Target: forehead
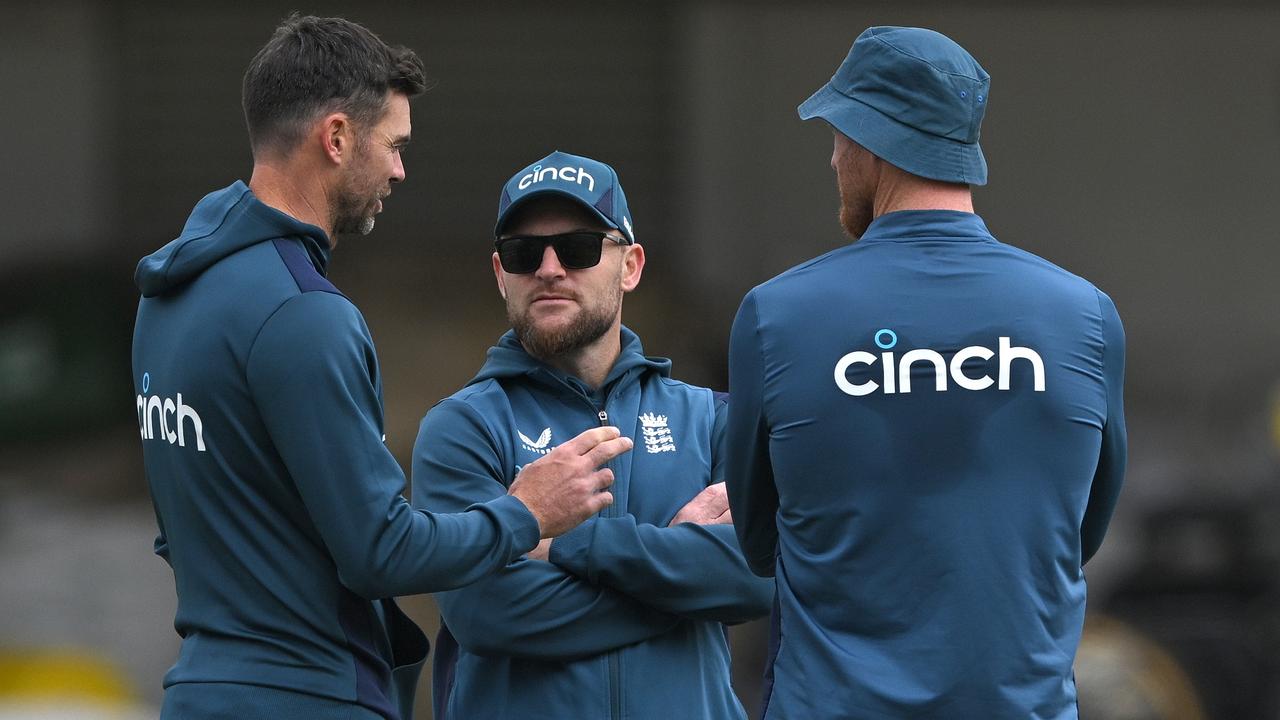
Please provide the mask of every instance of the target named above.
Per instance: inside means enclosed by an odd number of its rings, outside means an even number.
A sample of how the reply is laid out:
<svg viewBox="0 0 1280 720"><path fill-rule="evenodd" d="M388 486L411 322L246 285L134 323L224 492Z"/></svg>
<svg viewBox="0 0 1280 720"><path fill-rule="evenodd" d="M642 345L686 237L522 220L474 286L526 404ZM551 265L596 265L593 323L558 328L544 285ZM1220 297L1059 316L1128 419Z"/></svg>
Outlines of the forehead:
<svg viewBox="0 0 1280 720"><path fill-rule="evenodd" d="M375 127L388 135L405 136L409 134L411 125L409 100L404 94L396 92L390 92L384 106L384 112Z"/></svg>
<svg viewBox="0 0 1280 720"><path fill-rule="evenodd" d="M505 225L502 235L523 234L551 234L584 229L606 231L611 229L597 217L580 204L566 198L554 196L532 198L517 209Z"/></svg>

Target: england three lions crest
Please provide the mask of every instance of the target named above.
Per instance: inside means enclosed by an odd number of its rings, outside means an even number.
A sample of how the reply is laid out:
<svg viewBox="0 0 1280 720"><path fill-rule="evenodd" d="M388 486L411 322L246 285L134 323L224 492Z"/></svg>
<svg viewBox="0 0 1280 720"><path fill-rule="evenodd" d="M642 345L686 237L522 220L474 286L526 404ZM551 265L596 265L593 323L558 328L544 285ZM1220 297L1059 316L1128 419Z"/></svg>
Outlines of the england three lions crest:
<svg viewBox="0 0 1280 720"><path fill-rule="evenodd" d="M639 416L645 447L648 453L654 454L666 452L676 452L676 447L668 423L667 415L655 415L652 411Z"/></svg>

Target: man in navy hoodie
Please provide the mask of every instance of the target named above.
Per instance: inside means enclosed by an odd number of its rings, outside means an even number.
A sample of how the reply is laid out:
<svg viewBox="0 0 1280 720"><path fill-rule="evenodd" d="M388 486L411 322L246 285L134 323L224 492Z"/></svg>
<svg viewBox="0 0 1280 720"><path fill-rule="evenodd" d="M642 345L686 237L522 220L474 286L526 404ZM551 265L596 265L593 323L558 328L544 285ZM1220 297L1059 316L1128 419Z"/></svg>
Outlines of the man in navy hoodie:
<svg viewBox="0 0 1280 720"><path fill-rule="evenodd" d="M386 597L459 587L495 571L609 504L610 469L596 469L631 445L612 428L593 429L527 466L507 492L442 516L416 510L403 498L404 474L384 444L381 378L372 340L358 309L324 277L338 237L369 233L392 185L405 177L399 153L410 137L409 98L423 91L422 64L410 50L389 47L366 29L347 20L291 16L253 59L243 81L244 106L254 158L252 179L210 194L198 203L179 237L139 263L135 279L142 292L134 335L133 369L145 466L160 530L155 550L174 570L178 599L175 627L183 639L179 660L166 676L163 718L373 719L406 717L427 645L422 633Z"/></svg>
<svg viewBox="0 0 1280 720"><path fill-rule="evenodd" d="M728 490L740 544L753 571L776 576L780 611L766 719L1068 720L1077 717L1072 664L1082 629L1086 590L1082 565L1099 549L1122 482L1126 451L1122 390L1126 340L1113 302L1092 284L1028 253L998 242L973 210L970 186L985 184L988 172L977 138L988 99L989 76L963 48L936 32L914 28L875 27L861 34L831 81L800 106L801 118L821 117L834 129L833 167L841 199L840 223L856 242L804 263L753 289L742 303L731 333Z"/></svg>
<svg viewBox="0 0 1280 720"><path fill-rule="evenodd" d="M514 174L500 196L493 269L512 327L489 352L485 365L466 387L429 410L422 423L413 459L413 503L447 513L503 495L522 469L586 428L613 422L636 440L636 452L612 462L615 503L604 512L471 586L435 595L444 619L433 672L437 719L521 717L532 720L579 718L660 718L741 719L746 716L732 689L724 623L739 623L766 614L773 598L772 583L752 575L739 553L723 487L724 396L671 379L669 360L644 356L639 338L621 323L622 300L640 281L646 255L635 237L625 196L613 168L588 158L556 152Z"/></svg>

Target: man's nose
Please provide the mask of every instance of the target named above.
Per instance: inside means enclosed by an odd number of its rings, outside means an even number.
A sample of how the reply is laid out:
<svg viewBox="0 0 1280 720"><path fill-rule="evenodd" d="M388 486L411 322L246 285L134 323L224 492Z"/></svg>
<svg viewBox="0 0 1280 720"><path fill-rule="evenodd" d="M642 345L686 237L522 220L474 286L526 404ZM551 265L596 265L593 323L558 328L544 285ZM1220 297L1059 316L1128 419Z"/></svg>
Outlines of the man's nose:
<svg viewBox="0 0 1280 720"><path fill-rule="evenodd" d="M549 244L544 249L542 261L536 272L536 277L543 280L556 278L565 276L565 270L561 264L553 246Z"/></svg>
<svg viewBox="0 0 1280 720"><path fill-rule="evenodd" d="M398 150L394 155L393 167L391 176L389 179L390 182L400 182L404 180L406 176L402 158Z"/></svg>

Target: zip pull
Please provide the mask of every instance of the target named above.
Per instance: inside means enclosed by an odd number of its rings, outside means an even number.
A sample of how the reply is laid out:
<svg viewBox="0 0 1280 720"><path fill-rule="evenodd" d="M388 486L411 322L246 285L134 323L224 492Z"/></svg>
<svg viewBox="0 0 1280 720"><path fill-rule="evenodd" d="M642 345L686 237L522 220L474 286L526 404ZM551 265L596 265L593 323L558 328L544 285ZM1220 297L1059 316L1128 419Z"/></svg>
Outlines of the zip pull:
<svg viewBox="0 0 1280 720"><path fill-rule="evenodd" d="M601 426L606 426L608 423L608 415L605 410L601 409L597 414Z"/></svg>

